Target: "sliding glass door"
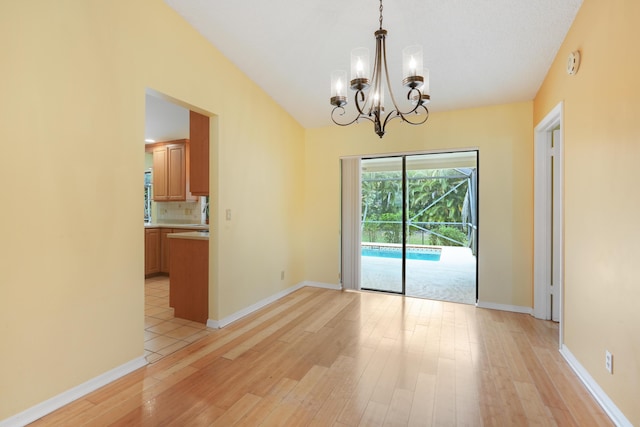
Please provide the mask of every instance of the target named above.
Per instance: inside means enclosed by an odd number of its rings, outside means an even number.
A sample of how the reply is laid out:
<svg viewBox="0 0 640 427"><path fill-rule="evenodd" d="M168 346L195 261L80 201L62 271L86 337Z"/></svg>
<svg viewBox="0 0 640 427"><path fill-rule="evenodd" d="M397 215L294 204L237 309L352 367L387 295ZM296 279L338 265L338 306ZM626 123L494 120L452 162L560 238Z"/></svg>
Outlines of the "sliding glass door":
<svg viewBox="0 0 640 427"><path fill-rule="evenodd" d="M416 155L366 159L361 161L361 288L396 293L425 298L474 304L476 300L477 290L476 236L477 230L477 151Z"/></svg>
<svg viewBox="0 0 640 427"><path fill-rule="evenodd" d="M363 159L361 163L362 218L361 227L361 288L398 293L404 293L403 282L404 261L403 250L404 223L403 186L403 157L387 157L374 159Z"/></svg>
<svg viewBox="0 0 640 427"><path fill-rule="evenodd" d="M473 249L477 232L475 183L477 179L477 161L475 152L416 155L406 157L406 252L405 295L424 298L472 304L476 302L476 257Z"/></svg>

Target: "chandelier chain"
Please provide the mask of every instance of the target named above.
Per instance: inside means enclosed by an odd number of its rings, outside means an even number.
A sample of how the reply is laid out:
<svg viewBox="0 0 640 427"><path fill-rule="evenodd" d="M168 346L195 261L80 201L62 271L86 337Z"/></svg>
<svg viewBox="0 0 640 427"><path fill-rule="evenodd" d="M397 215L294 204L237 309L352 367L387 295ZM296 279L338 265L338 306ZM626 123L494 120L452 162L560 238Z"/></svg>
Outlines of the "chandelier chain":
<svg viewBox="0 0 640 427"><path fill-rule="evenodd" d="M383 7L382 0L380 0L380 4L379 9L380 14L379 21L380 25L380 29L382 29L383 15Z"/></svg>

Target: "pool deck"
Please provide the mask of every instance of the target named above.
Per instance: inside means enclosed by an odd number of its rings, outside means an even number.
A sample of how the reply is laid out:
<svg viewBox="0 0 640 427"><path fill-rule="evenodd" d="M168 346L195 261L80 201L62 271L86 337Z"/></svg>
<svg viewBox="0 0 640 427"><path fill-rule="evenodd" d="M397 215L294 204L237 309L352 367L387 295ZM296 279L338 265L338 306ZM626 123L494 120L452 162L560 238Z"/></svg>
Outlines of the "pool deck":
<svg viewBox="0 0 640 427"><path fill-rule="evenodd" d="M469 304L476 304L476 259L469 248L443 246L440 261L407 260L406 295L416 297ZM361 288L397 292L401 292L401 259L364 256L361 259Z"/></svg>

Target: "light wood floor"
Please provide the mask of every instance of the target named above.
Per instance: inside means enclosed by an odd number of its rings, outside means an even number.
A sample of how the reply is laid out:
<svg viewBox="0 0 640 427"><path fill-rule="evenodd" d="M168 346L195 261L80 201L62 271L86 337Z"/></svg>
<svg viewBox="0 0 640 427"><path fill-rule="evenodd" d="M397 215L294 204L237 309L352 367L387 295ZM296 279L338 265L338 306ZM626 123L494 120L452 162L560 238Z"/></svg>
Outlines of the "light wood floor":
<svg viewBox="0 0 640 427"><path fill-rule="evenodd" d="M345 426L369 425L498 426L604 426L613 425L561 357L557 349L558 331L555 323L536 320L528 315L480 309L467 305L399 297L390 295L303 288L256 313L209 335L70 404L36 422L34 426L54 425L181 426L273 426L286 425Z"/></svg>

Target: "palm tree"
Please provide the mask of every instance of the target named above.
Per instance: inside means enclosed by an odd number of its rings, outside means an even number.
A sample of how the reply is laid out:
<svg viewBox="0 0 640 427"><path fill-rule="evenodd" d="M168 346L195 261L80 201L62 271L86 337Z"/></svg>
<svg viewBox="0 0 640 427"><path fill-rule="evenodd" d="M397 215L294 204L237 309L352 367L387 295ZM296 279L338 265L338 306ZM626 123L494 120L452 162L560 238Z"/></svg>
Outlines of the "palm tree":
<svg viewBox="0 0 640 427"><path fill-rule="evenodd" d="M372 242L377 241L378 231L383 231L387 242L399 241L397 236L401 236L402 194L402 179L400 171L379 171L375 172L363 172L362 177L362 223L363 231Z"/></svg>
<svg viewBox="0 0 640 427"><path fill-rule="evenodd" d="M407 220L409 232L418 230L443 238L445 242L458 242L463 245L466 239L462 230L450 227L455 223L457 228L463 221L468 204L470 171L459 169L422 169L407 171ZM384 241L391 243L400 243L402 234L402 171L362 172L362 230L370 242L378 242L379 232L383 232ZM455 235L454 239L446 236ZM443 228L448 226L451 230Z"/></svg>
<svg viewBox="0 0 640 427"><path fill-rule="evenodd" d="M407 195L408 195L408 220L411 230L417 229L435 236L437 244L466 244L466 238L461 230L456 228L458 224L463 223L463 215L468 195L468 175L461 170L455 169L435 169L425 170L409 171ZM456 227L451 227L455 223ZM439 224L437 228L433 226Z"/></svg>

